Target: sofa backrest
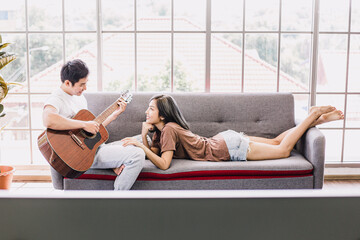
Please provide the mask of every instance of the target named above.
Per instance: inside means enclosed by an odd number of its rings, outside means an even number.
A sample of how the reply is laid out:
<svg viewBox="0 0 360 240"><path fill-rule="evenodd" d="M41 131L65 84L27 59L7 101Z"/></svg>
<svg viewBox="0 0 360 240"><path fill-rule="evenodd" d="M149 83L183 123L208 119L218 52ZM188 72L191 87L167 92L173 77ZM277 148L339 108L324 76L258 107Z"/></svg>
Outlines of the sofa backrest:
<svg viewBox="0 0 360 240"><path fill-rule="evenodd" d="M213 136L219 132L229 129L237 131L241 131L251 136L274 137L280 133L294 126L294 100L292 94L288 93L171 93L178 104L185 118L188 122L191 130L195 133L205 137L209 137ZM134 93L132 102L128 104L126 111L116 120L111 123L107 128L110 134L109 142L136 135L141 133L142 122L145 121L145 112L148 106L150 98L157 94L151 93ZM85 96L87 98L89 110L96 116L99 114L119 97L119 93L86 93Z"/></svg>

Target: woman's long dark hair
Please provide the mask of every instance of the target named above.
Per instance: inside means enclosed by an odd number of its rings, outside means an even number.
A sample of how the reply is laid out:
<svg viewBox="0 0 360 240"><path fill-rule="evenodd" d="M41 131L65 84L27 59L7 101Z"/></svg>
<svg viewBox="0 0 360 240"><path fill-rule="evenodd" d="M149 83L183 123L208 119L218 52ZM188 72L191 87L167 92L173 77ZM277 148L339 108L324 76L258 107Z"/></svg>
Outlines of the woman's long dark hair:
<svg viewBox="0 0 360 240"><path fill-rule="evenodd" d="M156 100L156 104L159 111L159 115L164 118L164 122L166 123L170 122L174 122L181 126L183 128L189 131L189 127L178 106L176 102L171 96L167 95L156 95L150 99L150 101L155 100Z"/></svg>

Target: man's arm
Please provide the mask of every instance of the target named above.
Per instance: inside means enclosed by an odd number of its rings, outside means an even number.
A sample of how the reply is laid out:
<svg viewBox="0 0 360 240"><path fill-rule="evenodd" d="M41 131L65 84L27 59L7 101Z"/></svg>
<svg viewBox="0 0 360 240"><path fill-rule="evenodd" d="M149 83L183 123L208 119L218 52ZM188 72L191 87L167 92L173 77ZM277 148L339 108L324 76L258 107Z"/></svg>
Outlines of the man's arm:
<svg viewBox="0 0 360 240"><path fill-rule="evenodd" d="M93 121L84 121L66 118L58 114L58 112L56 108L50 105L46 105L44 108L43 113L43 123L46 128L48 128L56 130L62 130L83 129L91 133L96 134L99 130L99 125L97 122Z"/></svg>
<svg viewBox="0 0 360 240"><path fill-rule="evenodd" d="M114 120L122 113L126 110L127 103L121 99L120 100L119 98L117 103L119 107L106 119L103 121L102 125L105 127Z"/></svg>

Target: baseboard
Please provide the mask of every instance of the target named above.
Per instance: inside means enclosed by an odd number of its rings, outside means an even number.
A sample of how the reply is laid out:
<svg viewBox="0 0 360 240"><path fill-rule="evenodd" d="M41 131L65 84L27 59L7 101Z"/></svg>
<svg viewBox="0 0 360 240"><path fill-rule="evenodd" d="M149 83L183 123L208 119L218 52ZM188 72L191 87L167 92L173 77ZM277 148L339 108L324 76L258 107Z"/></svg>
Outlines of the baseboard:
<svg viewBox="0 0 360 240"><path fill-rule="evenodd" d="M342 167L344 168L325 168L324 179L327 180L360 180L360 168L348 168Z"/></svg>
<svg viewBox="0 0 360 240"><path fill-rule="evenodd" d="M35 181L46 182L51 182L51 177L50 170L16 170L13 177L13 181L16 182L31 182Z"/></svg>

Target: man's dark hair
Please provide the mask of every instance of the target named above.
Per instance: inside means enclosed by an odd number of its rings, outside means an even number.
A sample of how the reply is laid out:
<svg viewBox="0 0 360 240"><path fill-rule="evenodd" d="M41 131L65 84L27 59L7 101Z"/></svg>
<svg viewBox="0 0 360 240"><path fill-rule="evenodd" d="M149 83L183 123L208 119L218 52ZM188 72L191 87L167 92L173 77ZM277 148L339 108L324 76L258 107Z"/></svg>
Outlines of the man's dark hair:
<svg viewBox="0 0 360 240"><path fill-rule="evenodd" d="M73 87L75 83L76 83L81 79L86 77L89 73L89 70L87 66L82 60L78 59L74 59L74 60L68 62L62 66L61 73L61 81L64 82L66 81L64 80L69 80L72 84Z"/></svg>

